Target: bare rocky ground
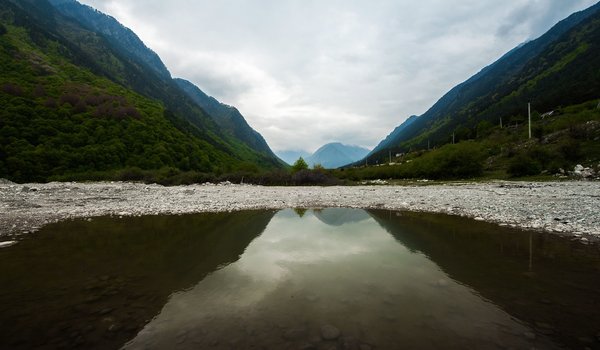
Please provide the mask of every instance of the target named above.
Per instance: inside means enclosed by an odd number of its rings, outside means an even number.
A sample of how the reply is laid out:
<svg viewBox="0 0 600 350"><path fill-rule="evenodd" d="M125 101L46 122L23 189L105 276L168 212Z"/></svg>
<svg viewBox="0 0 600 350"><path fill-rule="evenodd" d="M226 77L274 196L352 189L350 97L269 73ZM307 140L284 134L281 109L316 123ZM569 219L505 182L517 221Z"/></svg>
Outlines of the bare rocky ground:
<svg viewBox="0 0 600 350"><path fill-rule="evenodd" d="M574 237L584 242L600 240L600 182L577 181L536 183L528 182L455 183L439 185L416 186L282 187L269 187L242 185L200 185L168 187L135 183L75 183L15 184L0 180L0 242L34 231L46 224L67 219L112 215L127 216L233 211L253 209L311 208L334 207L369 208L433 212L464 216L510 226L551 232Z"/></svg>

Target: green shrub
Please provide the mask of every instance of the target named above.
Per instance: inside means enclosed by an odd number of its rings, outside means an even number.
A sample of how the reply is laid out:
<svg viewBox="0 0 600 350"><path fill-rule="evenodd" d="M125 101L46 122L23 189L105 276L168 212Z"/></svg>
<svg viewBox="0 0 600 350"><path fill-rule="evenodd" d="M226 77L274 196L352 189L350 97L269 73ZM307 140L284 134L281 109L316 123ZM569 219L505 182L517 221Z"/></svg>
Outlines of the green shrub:
<svg viewBox="0 0 600 350"><path fill-rule="evenodd" d="M575 162L581 159L582 155L581 144L580 142L574 139L569 139L564 141L559 145L559 149L564 159L571 162Z"/></svg>
<svg viewBox="0 0 600 350"><path fill-rule="evenodd" d="M447 145L437 150L428 153L408 164L404 172L404 177L415 178L448 179L469 178L479 176L483 173L483 155L477 144L470 142L465 142L454 145Z"/></svg>
<svg viewBox="0 0 600 350"><path fill-rule="evenodd" d="M524 154L520 154L512 159L509 164L508 171L509 174L514 177L520 177L525 176L538 175L542 171L542 167L540 163L529 156Z"/></svg>

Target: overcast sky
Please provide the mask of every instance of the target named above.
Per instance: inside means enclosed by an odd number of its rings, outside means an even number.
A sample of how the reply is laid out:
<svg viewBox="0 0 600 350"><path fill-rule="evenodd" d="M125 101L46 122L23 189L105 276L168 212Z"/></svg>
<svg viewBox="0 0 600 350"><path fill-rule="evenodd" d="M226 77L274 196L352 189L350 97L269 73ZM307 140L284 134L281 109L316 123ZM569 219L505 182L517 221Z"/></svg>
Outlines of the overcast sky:
<svg viewBox="0 0 600 350"><path fill-rule="evenodd" d="M325 143L336 141L372 148L410 115L423 113L447 91L522 42L538 37L560 20L572 13L592 5L598 0L376 0L94 0L79 0L111 15L138 34L147 45L159 54L173 75L190 80L208 94L227 104L237 107L255 130L260 131L274 151L301 149L312 152Z"/></svg>

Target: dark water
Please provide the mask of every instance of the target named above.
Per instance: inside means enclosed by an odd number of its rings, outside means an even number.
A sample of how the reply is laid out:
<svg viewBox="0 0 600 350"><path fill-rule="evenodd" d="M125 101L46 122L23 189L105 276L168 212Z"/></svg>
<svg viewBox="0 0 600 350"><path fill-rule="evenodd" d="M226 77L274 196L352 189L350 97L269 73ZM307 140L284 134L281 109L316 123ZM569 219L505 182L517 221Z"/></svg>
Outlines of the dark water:
<svg viewBox="0 0 600 350"><path fill-rule="evenodd" d="M131 218L102 218L53 224L15 246L0 249L0 349L108 349L362 349L491 349L600 348L600 247L582 244L559 237L504 228L460 218L439 215L343 209L266 211Z"/></svg>

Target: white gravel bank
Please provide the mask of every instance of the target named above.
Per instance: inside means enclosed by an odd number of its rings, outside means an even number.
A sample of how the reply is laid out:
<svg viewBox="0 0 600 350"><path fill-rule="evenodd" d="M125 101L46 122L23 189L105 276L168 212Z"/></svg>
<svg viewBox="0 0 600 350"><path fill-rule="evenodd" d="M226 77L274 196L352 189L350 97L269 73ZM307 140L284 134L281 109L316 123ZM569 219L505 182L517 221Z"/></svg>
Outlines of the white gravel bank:
<svg viewBox="0 0 600 350"><path fill-rule="evenodd" d="M137 215L230 211L250 209L310 208L329 207L378 208L445 213L464 216L506 225L552 232L578 237L584 241L600 239L600 182L564 182L535 183L509 182L468 183L422 186L299 187L271 187L236 185L223 186L215 185L201 185L170 187L132 183L59 183L18 185L14 184L0 184L0 236L34 231L45 224L71 218L116 215L122 216Z"/></svg>

